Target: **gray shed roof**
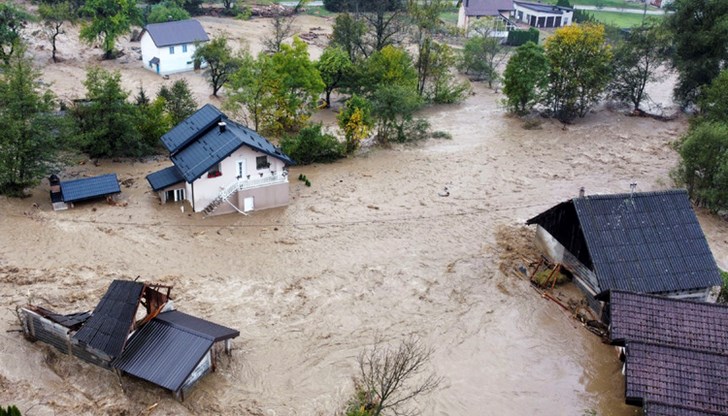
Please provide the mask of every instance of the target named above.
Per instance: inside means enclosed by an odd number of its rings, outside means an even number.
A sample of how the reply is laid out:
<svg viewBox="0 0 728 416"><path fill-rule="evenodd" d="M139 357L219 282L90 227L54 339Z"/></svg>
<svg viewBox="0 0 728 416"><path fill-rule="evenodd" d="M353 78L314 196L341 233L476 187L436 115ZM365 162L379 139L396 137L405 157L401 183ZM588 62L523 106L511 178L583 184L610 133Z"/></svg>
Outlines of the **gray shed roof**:
<svg viewBox="0 0 728 416"><path fill-rule="evenodd" d="M176 311L169 311L159 315L143 327L132 336L122 356L113 362L113 367L172 391L176 392L180 390L191 373L216 341L239 336L239 331L215 324L211 322Z"/></svg>
<svg viewBox="0 0 728 416"><path fill-rule="evenodd" d="M166 168L148 175L146 177L152 188L155 192L170 186L184 181L184 176L183 178L176 166L171 166Z"/></svg>
<svg viewBox="0 0 728 416"><path fill-rule="evenodd" d="M595 272L601 291L622 290L644 293L656 293L706 288L722 284L720 273L685 190L669 190L665 191L628 194L593 195L564 202L528 220L527 224L539 224L585 264Z"/></svg>
<svg viewBox="0 0 728 416"><path fill-rule="evenodd" d="M540 3L534 3L518 1L514 1L514 3L521 7L529 9L537 12L554 14L555 15L561 15L567 12L573 11L573 8Z"/></svg>
<svg viewBox="0 0 728 416"><path fill-rule="evenodd" d="M121 191L116 174L106 174L98 176L73 180L69 181L64 181L60 183L62 196L64 202L78 202L101 197L113 194L120 193Z"/></svg>
<svg viewBox="0 0 728 416"><path fill-rule="evenodd" d="M463 5L465 9L465 14L468 16L499 16L502 11L510 11L514 9L513 0L464 0Z"/></svg>
<svg viewBox="0 0 728 416"><path fill-rule="evenodd" d="M270 142L251 129L227 118L227 116L214 106L207 104L193 114L162 137L162 141L171 154L171 159L181 175L186 181L191 183L243 145L280 160L287 164L294 164L293 160ZM226 127L223 132L217 125L222 121L226 123Z"/></svg>
<svg viewBox="0 0 728 416"><path fill-rule="evenodd" d="M149 33L156 46L161 47L198 42L204 42L209 41L209 38L199 21L192 19L185 20L159 23L149 24L143 29Z"/></svg>
<svg viewBox="0 0 728 416"><path fill-rule="evenodd" d="M73 337L82 343L104 352L111 358L118 356L123 349L128 335L132 327L140 298L145 285L141 282L114 280L94 310L92 315L83 326Z"/></svg>

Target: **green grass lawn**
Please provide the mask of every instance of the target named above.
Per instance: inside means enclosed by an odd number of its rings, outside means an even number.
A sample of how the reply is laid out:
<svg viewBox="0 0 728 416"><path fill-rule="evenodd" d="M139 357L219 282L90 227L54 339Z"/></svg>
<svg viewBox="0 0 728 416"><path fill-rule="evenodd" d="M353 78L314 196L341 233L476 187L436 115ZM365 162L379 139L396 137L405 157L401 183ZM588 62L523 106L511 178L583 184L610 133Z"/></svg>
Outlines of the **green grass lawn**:
<svg viewBox="0 0 728 416"><path fill-rule="evenodd" d="M641 3L623 0L569 0L572 5L584 5L591 6L608 7L612 7L630 9L643 9L645 4ZM556 4L556 0L545 0L546 3ZM648 5L648 10L658 10L658 8Z"/></svg>
<svg viewBox="0 0 728 416"><path fill-rule="evenodd" d="M628 28L640 25L642 24L643 14L625 13L614 12L594 11L589 11L597 20L603 23L612 25L621 28ZM648 16L648 18L654 18L661 19L662 16Z"/></svg>
<svg viewBox="0 0 728 416"><path fill-rule="evenodd" d="M440 14L440 19L443 21L454 25L457 24L458 18L458 12L456 11L454 12L445 12Z"/></svg>

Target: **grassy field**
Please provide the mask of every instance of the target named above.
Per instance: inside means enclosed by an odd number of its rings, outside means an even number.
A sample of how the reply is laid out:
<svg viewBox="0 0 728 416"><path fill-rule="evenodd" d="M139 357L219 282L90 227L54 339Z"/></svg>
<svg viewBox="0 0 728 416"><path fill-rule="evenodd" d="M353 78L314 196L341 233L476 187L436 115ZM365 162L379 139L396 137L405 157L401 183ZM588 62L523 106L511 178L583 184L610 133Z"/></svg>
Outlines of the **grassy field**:
<svg viewBox="0 0 728 416"><path fill-rule="evenodd" d="M589 11L599 21L606 24L610 24L620 28L628 28L640 25L642 23L643 15L641 14L627 13L596 11ZM661 19L663 16L648 16L648 18L654 18Z"/></svg>
<svg viewBox="0 0 728 416"><path fill-rule="evenodd" d="M622 0L569 0L572 5L583 5L599 7L610 7L630 9L643 9L645 4L638 2ZM545 0L546 3L556 4L556 0ZM657 8L648 5L648 10L657 10Z"/></svg>

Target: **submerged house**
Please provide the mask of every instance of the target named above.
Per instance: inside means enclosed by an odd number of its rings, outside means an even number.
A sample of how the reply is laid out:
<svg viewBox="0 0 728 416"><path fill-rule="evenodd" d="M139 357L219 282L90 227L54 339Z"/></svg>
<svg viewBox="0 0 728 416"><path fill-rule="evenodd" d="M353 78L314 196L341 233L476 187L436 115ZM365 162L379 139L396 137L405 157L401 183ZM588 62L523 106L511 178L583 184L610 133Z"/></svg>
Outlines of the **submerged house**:
<svg viewBox="0 0 728 416"><path fill-rule="evenodd" d="M569 25L573 22L573 8L548 4L519 1L514 1L514 12L515 20L537 28L556 28Z"/></svg>
<svg viewBox="0 0 728 416"><path fill-rule="evenodd" d="M196 62L193 58L198 43L209 42L209 38L199 21L191 19L150 24L145 26L141 36L141 47L142 61L145 68L158 74L163 75L193 70L205 66L204 62Z"/></svg>
<svg viewBox="0 0 728 416"><path fill-rule="evenodd" d="M74 203L109 197L113 195L121 193L121 191L116 174L107 174L93 177L77 179L68 181L61 181L59 177L54 174L49 177L51 202L54 210L64 210L74 206Z"/></svg>
<svg viewBox="0 0 728 416"><path fill-rule="evenodd" d="M585 293L590 306L599 313L602 304L594 298L600 293L611 290L622 290L702 301L707 300L713 287L721 284L720 272L684 189L655 192L584 196L565 201L528 220L526 224L537 225L536 240L550 261L560 264L573 274L575 282Z"/></svg>
<svg viewBox="0 0 728 416"><path fill-rule="evenodd" d="M728 416L728 322L728 306L709 303L687 301L621 291L612 291L601 296L607 303L610 342L621 349L624 362L626 404L643 406L644 416Z"/></svg>
<svg viewBox="0 0 728 416"><path fill-rule="evenodd" d="M173 201L188 201L194 212L203 212L214 215L235 212L245 213L251 211L287 205L289 188L287 169L294 162L278 148L254 131L230 119L213 105L207 104L161 137L162 142L169 152L172 166L148 175L147 179L153 190L158 193L162 203Z"/></svg>
<svg viewBox="0 0 728 416"><path fill-rule="evenodd" d="M215 370L216 358L220 350L230 351L230 340L240 335L238 331L175 310L170 297L171 287L134 281L114 280L92 313L82 312L65 315L56 313L35 305L28 305L20 309L23 331L27 338L49 344L61 351L96 365L147 380L174 393L178 397L183 399L187 391L206 374Z"/></svg>
<svg viewBox="0 0 728 416"><path fill-rule="evenodd" d="M471 24L474 20L485 19L490 19L492 27L490 33L491 37L506 38L508 35L508 31L515 29L517 25L511 19L515 9L513 0L463 0L459 9L457 27L462 29L467 33Z"/></svg>

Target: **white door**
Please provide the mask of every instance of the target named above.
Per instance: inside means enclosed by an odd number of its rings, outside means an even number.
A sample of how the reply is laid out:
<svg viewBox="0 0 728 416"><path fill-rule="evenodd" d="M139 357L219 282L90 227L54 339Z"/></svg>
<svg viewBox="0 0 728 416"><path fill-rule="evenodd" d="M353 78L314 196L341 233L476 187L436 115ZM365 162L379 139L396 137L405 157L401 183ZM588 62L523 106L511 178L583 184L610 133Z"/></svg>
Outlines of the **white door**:
<svg viewBox="0 0 728 416"><path fill-rule="evenodd" d="M236 162L237 170L237 178L240 179L244 179L246 178L245 174L246 170L245 160L239 160Z"/></svg>
<svg viewBox="0 0 728 416"><path fill-rule="evenodd" d="M254 197L246 197L245 199L244 197L243 211L246 212L253 211L254 207Z"/></svg>

